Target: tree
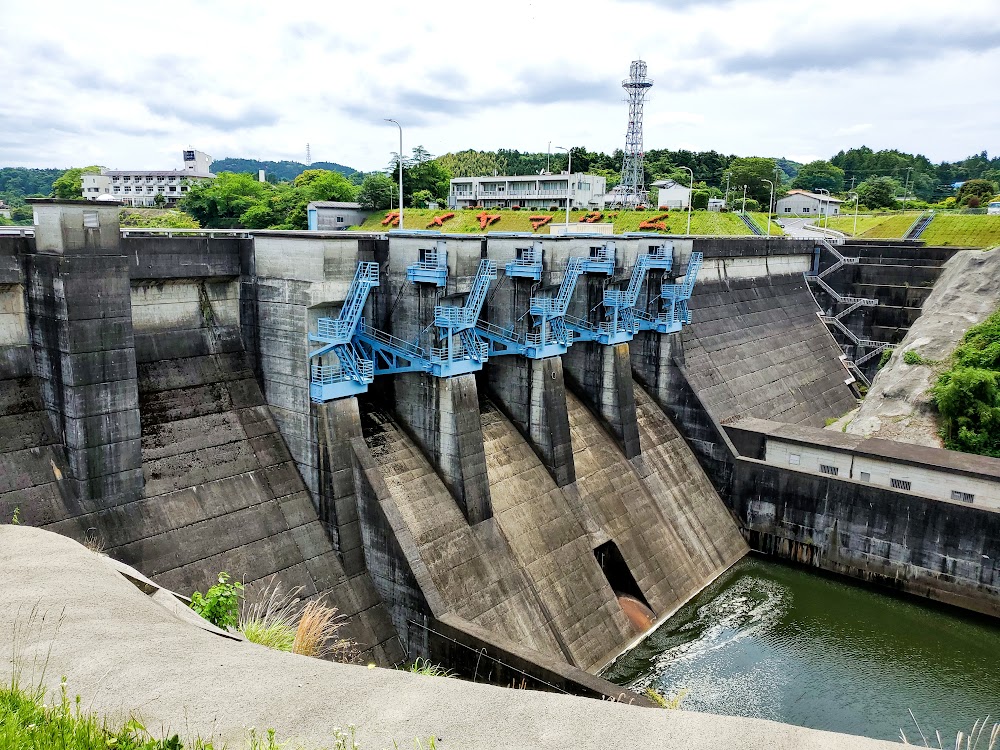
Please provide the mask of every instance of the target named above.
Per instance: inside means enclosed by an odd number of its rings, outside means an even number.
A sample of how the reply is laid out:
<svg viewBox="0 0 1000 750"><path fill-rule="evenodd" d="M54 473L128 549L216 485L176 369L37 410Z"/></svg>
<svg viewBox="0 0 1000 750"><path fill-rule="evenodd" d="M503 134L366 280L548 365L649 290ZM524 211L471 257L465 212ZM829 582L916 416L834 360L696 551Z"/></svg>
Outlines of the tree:
<svg viewBox="0 0 1000 750"><path fill-rule="evenodd" d="M818 189L824 189L834 193L842 192L844 185L844 171L840 168L827 161L819 160L802 166L791 183L792 188L814 191Z"/></svg>
<svg viewBox="0 0 1000 750"><path fill-rule="evenodd" d="M62 173L62 175L53 182L52 188L54 197L59 199L70 200L83 200L82 185L82 174L89 174L100 173L102 167L96 166L82 168L71 168Z"/></svg>
<svg viewBox="0 0 1000 750"><path fill-rule="evenodd" d="M292 183L306 203L310 201L335 201L354 202L357 190L353 184L342 174L329 170L311 169L303 172Z"/></svg>
<svg viewBox="0 0 1000 750"><path fill-rule="evenodd" d="M878 208L892 208L896 206L896 195L901 188L900 184L895 180L889 177L875 177L864 181L857 188L857 193L862 204L871 209Z"/></svg>
<svg viewBox="0 0 1000 750"><path fill-rule="evenodd" d="M996 185L989 180L981 179L972 179L963 183L958 192L957 199L959 205L969 205L972 198L978 198L977 205L981 205L983 201L988 201L997 191Z"/></svg>
<svg viewBox="0 0 1000 750"><path fill-rule="evenodd" d="M392 207L395 186L391 178L383 174L371 174L364 179L357 196L357 200L363 209L374 211L388 210Z"/></svg>
<svg viewBox="0 0 1000 750"><path fill-rule="evenodd" d="M703 210L707 209L710 196L710 193L706 190L696 190L693 194L691 204L693 210Z"/></svg>
<svg viewBox="0 0 1000 750"><path fill-rule="evenodd" d="M158 208L163 208L165 202L165 198L162 193L158 193L154 196L153 201L154 205Z"/></svg>
<svg viewBox="0 0 1000 750"><path fill-rule="evenodd" d="M774 159L758 157L735 158L729 165L728 170L731 174L731 186L738 191L742 191L742 186L747 185L747 198L753 198L760 204L765 204L770 200L771 188L763 179L774 181L775 177L776 164Z"/></svg>
<svg viewBox="0 0 1000 750"><path fill-rule="evenodd" d="M412 205L417 208L426 208L429 203L434 201L434 196L431 191L425 189L415 191L412 196Z"/></svg>
<svg viewBox="0 0 1000 750"><path fill-rule="evenodd" d="M191 187L187 194L180 200L180 208L195 217L203 227L214 228L224 228L236 226L244 213L253 206L263 201L272 188L250 175L225 172L221 172L212 180L200 181Z"/></svg>
<svg viewBox="0 0 1000 750"><path fill-rule="evenodd" d="M187 228L196 229L201 227L197 221L184 212L174 209L167 210L161 213L148 214L138 211L123 208L118 215L121 227L164 228Z"/></svg>

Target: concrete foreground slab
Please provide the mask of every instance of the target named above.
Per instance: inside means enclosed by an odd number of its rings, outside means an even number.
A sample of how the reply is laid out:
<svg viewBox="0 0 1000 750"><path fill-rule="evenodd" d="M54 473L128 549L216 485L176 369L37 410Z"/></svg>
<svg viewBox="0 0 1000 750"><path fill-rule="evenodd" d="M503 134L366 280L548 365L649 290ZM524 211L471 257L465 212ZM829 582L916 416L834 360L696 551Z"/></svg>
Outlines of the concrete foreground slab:
<svg viewBox="0 0 1000 750"><path fill-rule="evenodd" d="M82 705L112 719L136 714L151 728L229 740L231 747L239 747L248 727L276 729L280 739L294 739L313 749L330 745L334 727L358 726L358 742L364 750L413 746L413 739L435 736L441 750L637 748L676 750L865 750L898 746L891 743L756 720L636 707L569 696L503 688L382 669L337 664L278 652L213 634L179 618L121 575L108 560L57 534L26 527L0 525L0 679L8 680L13 657L28 684L47 661L44 683L54 689L65 675L70 694L82 696Z"/></svg>

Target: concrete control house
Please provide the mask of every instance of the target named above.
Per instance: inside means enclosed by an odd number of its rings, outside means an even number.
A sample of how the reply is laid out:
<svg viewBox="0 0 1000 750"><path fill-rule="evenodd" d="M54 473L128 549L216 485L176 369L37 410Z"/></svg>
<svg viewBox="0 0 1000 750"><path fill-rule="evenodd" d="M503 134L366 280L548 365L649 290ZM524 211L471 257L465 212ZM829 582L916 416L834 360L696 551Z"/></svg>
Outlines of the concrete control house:
<svg viewBox="0 0 1000 750"><path fill-rule="evenodd" d="M453 178L451 182L448 204L450 208L471 208L477 206L488 208L509 208L516 205L525 208L541 209L553 206L565 208L569 199L571 208L586 209L603 209L605 205L606 178L577 172L573 174L561 173L557 175L549 174L513 176L475 177Z"/></svg>
<svg viewBox="0 0 1000 750"><path fill-rule="evenodd" d="M173 205L188 191L191 183L200 180L211 179L216 176L210 171L212 156L196 150L184 150L183 155L184 169L172 170L102 170L100 174L83 174L82 179L82 194L84 199L96 200L104 194L131 206L154 206L156 195L163 195L166 205Z"/></svg>
<svg viewBox="0 0 1000 750"><path fill-rule="evenodd" d="M785 197L778 200L776 204L776 213L780 214L801 215L839 215L842 201L827 195L814 193L803 190L791 190Z"/></svg>

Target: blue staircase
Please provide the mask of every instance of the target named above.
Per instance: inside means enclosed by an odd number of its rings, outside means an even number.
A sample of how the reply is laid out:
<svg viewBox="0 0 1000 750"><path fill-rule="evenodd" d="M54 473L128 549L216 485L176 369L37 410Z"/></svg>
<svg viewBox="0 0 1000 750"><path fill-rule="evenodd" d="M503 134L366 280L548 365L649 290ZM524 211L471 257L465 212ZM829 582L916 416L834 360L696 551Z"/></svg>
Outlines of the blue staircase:
<svg viewBox="0 0 1000 750"><path fill-rule="evenodd" d="M363 262L358 265L344 304L337 318L320 318L317 322L317 332L308 334L309 341L323 344L320 348L310 352L310 396L313 401L322 402L364 393L374 377L373 362L361 356L352 341L360 321L364 306L371 289L379 285L379 268L377 263ZM332 353L336 358L337 364L323 364L322 358Z"/></svg>
<svg viewBox="0 0 1000 750"><path fill-rule="evenodd" d="M651 249L648 253L640 255L632 269L630 280L626 289L605 291L603 301L607 321L581 329L581 339L596 341L607 346L631 340L639 328L635 313L639 295L649 270L654 269L671 270L673 260L673 243L664 243ZM571 321L571 326L577 329L581 327Z"/></svg>
<svg viewBox="0 0 1000 750"><path fill-rule="evenodd" d="M697 277L703 262L703 253L693 252L690 257L684 277L679 283L662 284L661 297L662 311L654 317L644 312L638 316L640 330L655 330L660 333L674 333L681 330L682 326L691 322L691 316L688 305Z"/></svg>

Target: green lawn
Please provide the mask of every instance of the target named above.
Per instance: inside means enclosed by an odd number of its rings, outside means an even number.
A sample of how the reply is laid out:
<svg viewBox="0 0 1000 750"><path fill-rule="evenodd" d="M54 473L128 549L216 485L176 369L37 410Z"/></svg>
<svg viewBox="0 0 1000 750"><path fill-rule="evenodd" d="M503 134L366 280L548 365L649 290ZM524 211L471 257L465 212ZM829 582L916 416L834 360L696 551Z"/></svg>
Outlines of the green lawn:
<svg viewBox="0 0 1000 750"><path fill-rule="evenodd" d="M872 231L890 219L895 218L895 215L887 214L858 215L857 226L857 237L867 236L867 232ZM829 228L854 237L854 215L842 215L829 218ZM908 222L903 229L904 232L909 227L919 214L914 212L912 215L907 214Z"/></svg>
<svg viewBox="0 0 1000 750"><path fill-rule="evenodd" d="M477 217L479 210L457 210L453 218L444 222L443 227L428 227L434 217L450 213L446 210L404 209L405 229L436 229L448 233L482 233ZM691 216L691 234L704 235L751 235L750 231L736 214L702 211L694 211ZM535 233L529 220L530 216L552 216L552 223L564 223L566 212L535 211L489 210L485 213L501 215L500 220L487 228L485 232L524 232L542 235L549 234L549 225L542 226ZM665 212L653 211L604 211L600 223L605 224L613 221L616 234L639 231L639 223L661 216ZM676 210L670 212L663 220L667 234L684 234L687 229L687 212ZM359 229L366 231L385 231L390 228L381 225L388 212L382 211L371 215ZM580 222L588 213L584 211L571 211L570 222ZM765 229L764 214L753 215L759 226ZM772 235L782 234L780 228L772 224ZM653 234L662 233L658 230L650 230Z"/></svg>
<svg viewBox="0 0 1000 750"><path fill-rule="evenodd" d="M980 215L947 215L937 214L920 238L928 245L976 247L989 248L1000 246L1000 216Z"/></svg>

